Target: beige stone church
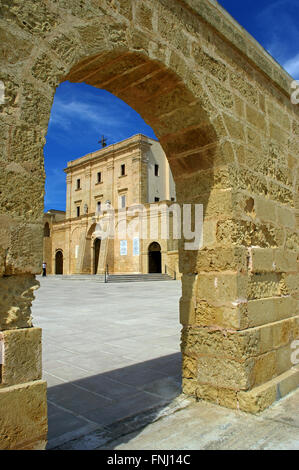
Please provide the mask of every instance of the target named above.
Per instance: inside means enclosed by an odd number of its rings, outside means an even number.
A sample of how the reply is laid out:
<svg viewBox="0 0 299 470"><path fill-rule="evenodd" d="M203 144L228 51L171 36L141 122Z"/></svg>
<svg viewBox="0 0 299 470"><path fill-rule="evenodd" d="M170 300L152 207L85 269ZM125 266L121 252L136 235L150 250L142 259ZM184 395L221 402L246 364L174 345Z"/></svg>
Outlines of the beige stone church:
<svg viewBox="0 0 299 470"><path fill-rule="evenodd" d="M161 224L163 211L173 204L176 198L175 185L168 162L159 142L144 135L139 134L125 140L101 149L69 162L65 170L67 187L66 196L66 211L50 210L44 214L44 260L47 264L47 274L102 274L106 271L116 274L133 273L166 273L173 277L178 277L178 241L172 237L172 227L169 223L169 237L162 237ZM113 236L103 238L103 228Z"/></svg>

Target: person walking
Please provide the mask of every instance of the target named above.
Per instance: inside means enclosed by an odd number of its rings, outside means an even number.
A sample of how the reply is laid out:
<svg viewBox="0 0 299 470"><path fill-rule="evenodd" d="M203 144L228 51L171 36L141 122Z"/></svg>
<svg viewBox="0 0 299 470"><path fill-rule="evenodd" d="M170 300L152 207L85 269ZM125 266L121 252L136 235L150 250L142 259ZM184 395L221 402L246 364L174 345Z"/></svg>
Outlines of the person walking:
<svg viewBox="0 0 299 470"><path fill-rule="evenodd" d="M42 276L45 277L46 277L46 264L47 263L43 262L42 267Z"/></svg>

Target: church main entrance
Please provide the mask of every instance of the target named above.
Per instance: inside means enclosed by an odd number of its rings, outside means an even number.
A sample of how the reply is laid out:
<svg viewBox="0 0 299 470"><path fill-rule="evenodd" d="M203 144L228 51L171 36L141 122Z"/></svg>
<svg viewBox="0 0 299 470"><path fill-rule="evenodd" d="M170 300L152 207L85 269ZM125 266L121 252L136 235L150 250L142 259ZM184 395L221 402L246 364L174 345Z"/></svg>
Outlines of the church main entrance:
<svg viewBox="0 0 299 470"><path fill-rule="evenodd" d="M148 251L148 259L149 273L161 273L162 271L161 258L161 248L160 244L156 242L152 242L149 246Z"/></svg>

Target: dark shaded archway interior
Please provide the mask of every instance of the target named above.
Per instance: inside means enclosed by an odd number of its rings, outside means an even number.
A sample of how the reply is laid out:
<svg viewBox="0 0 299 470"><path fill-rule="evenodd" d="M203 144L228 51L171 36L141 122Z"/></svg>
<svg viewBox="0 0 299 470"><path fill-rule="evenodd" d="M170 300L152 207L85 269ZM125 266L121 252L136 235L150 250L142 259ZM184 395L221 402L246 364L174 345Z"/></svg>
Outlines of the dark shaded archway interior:
<svg viewBox="0 0 299 470"><path fill-rule="evenodd" d="M161 248L160 244L156 242L152 242L149 246L148 251L148 272L151 273L161 273L162 271L161 256Z"/></svg>
<svg viewBox="0 0 299 470"><path fill-rule="evenodd" d="M63 254L60 250L56 252L55 259L55 274L62 275L63 273Z"/></svg>
<svg viewBox="0 0 299 470"><path fill-rule="evenodd" d="M101 239L97 238L94 243L94 274L97 274L99 259L101 243Z"/></svg>
<svg viewBox="0 0 299 470"><path fill-rule="evenodd" d="M47 221L44 226L44 237L50 237L50 229L49 224Z"/></svg>

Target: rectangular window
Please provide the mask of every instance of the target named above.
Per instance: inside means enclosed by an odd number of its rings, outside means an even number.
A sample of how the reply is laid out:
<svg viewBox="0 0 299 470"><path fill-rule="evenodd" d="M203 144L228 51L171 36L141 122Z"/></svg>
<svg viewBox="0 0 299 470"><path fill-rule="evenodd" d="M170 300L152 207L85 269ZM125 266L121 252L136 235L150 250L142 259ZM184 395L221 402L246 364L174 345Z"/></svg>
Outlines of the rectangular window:
<svg viewBox="0 0 299 470"><path fill-rule="evenodd" d="M155 173L155 176L159 176L159 165L157 164L155 164L155 171L154 169Z"/></svg>
<svg viewBox="0 0 299 470"><path fill-rule="evenodd" d="M77 179L77 189L80 189L81 188L80 183L80 179Z"/></svg>
<svg viewBox="0 0 299 470"><path fill-rule="evenodd" d="M126 207L126 197L125 195L121 195L120 197L119 195L119 208L121 209Z"/></svg>
<svg viewBox="0 0 299 470"><path fill-rule="evenodd" d="M122 164L121 167L121 176L124 176L125 174L125 164Z"/></svg>
<svg viewBox="0 0 299 470"><path fill-rule="evenodd" d="M80 206L77 206L76 210L77 208L77 217L80 217Z"/></svg>
<svg viewBox="0 0 299 470"><path fill-rule="evenodd" d="M155 199L155 202L159 202L160 200L160 198L159 197L155 197L154 201Z"/></svg>
<svg viewBox="0 0 299 470"><path fill-rule="evenodd" d="M101 183L102 181L102 176L101 172L98 172L97 175L97 183Z"/></svg>

